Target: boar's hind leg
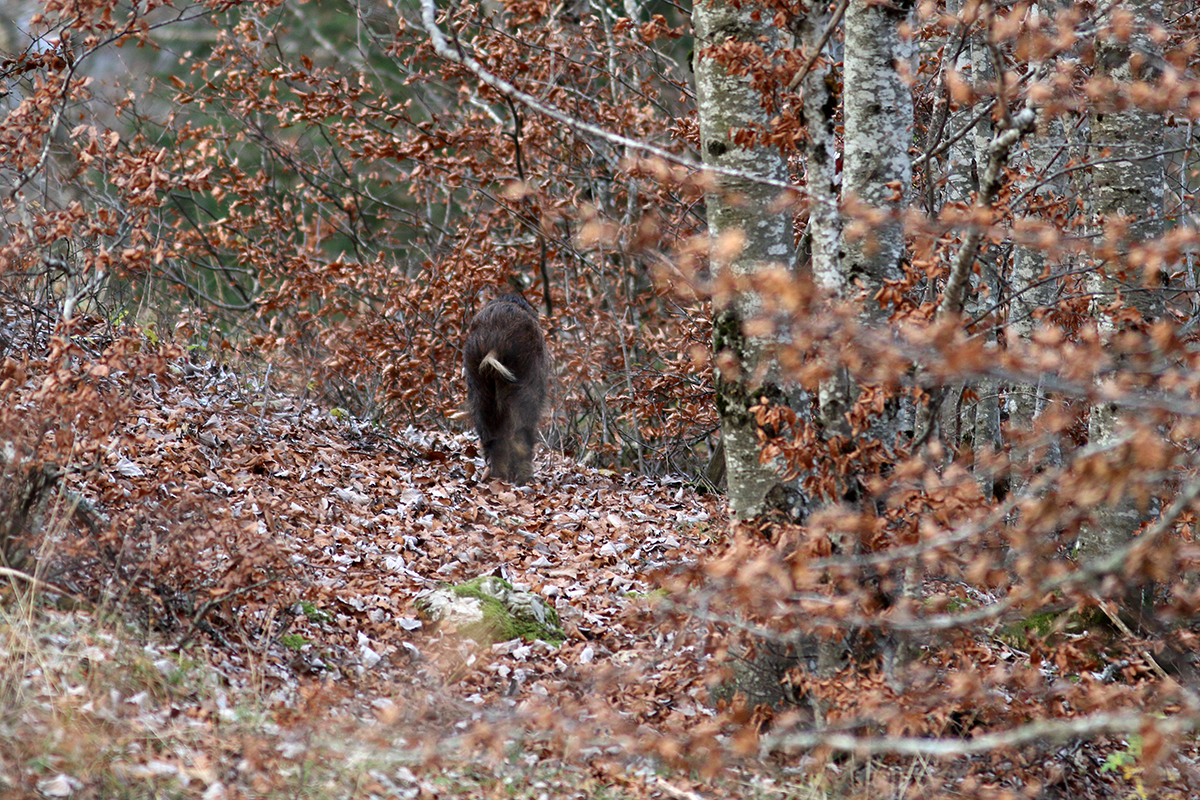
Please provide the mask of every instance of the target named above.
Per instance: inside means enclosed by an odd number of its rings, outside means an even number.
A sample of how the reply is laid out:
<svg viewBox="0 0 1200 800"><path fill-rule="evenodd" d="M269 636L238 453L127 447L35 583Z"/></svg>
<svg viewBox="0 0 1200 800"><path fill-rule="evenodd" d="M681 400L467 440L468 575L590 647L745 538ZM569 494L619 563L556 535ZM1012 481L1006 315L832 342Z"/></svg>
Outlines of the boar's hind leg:
<svg viewBox="0 0 1200 800"><path fill-rule="evenodd" d="M529 484L533 476L532 459L532 443L523 435L526 431L521 431L511 440L510 453L511 481L517 484L524 485Z"/></svg>
<svg viewBox="0 0 1200 800"><path fill-rule="evenodd" d="M502 436L493 440L485 449L490 470L490 478L511 481L513 471L512 464L511 439Z"/></svg>

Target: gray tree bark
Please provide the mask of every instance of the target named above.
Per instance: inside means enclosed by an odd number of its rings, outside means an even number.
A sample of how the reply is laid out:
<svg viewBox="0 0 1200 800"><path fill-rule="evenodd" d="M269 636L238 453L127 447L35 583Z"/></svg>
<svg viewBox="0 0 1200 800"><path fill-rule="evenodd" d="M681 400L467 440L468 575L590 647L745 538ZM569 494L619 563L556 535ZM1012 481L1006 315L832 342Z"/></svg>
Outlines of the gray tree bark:
<svg viewBox="0 0 1200 800"><path fill-rule="evenodd" d="M1038 248L1014 244L1011 274L1008 289L1011 299L1008 305L1007 331L1021 340L1030 341L1038 323L1037 312L1055 303L1057 288L1048 271L1044 253ZM1038 211L1030 212L1028 206L1038 208L1066 194L1067 180L1062 177L1049 182L1042 177L1063 169L1067 162L1066 137L1061 121L1052 118L1045 126L1044 135L1038 137L1022 156L1028 164L1032 180L1023 182L1017 187L1028 194L1025 208L1014 209L1015 214L1047 221ZM1030 433L1049 400L1039 384L1033 382L1007 387L1006 406L1008 417L1008 430L1018 433ZM1056 438L1044 448L1038 447L1029 452L1029 457L1044 465L1061 463L1061 451Z"/></svg>
<svg viewBox="0 0 1200 800"><path fill-rule="evenodd" d="M900 2L884 4L853 0L846 11L844 123L845 127L844 190L847 207L858 206L864 216L854 230L846 230L842 270L847 280L861 279L870 291L883 287L885 281L901 278L900 262L905 250L902 214L908 200L912 179L912 166L909 151L912 141L913 109L912 94L903 73L912 73L913 49L911 39L900 34L900 24L910 22L912 3ZM877 317L887 313L869 302L868 314Z"/></svg>
<svg viewBox="0 0 1200 800"><path fill-rule="evenodd" d="M891 310L881 307L872 299L887 283L902 278L901 260L906 252L903 218L911 193L914 108L908 81L915 70L913 40L904 31L911 30L913 2L902 1L882 5L866 0L851 0L845 17L844 94L845 145L844 153L843 204L850 220L843 232L842 281L864 287L866 299L860 314L865 324L883 326ZM895 399L872 422L868 430L859 434L889 444L896 441L912 409ZM829 676L837 670L846 656L844 643L823 640L818 655L818 674ZM896 668L910 661L909 647L883 643L885 651L885 672L896 686ZM909 592L912 576L906 576L904 592ZM857 396L857 387L851 387L852 398Z"/></svg>
<svg viewBox="0 0 1200 800"><path fill-rule="evenodd" d="M806 185L809 201L808 237L811 242L812 270L816 283L831 295L841 296L849 286L844 264L842 237L841 191L838 183L836 130L839 100L832 88L834 84L832 65L835 60L821 40L831 21L828 7L817 4L797 22L798 39L811 66L801 81L804 103L802 111L807 134L804 152ZM842 368L821 382L818 393L819 420L826 435L850 436L851 432L846 416L853 398L853 388L848 373Z"/></svg>
<svg viewBox="0 0 1200 800"><path fill-rule="evenodd" d="M911 147L913 118L912 94L906 80L913 68L913 45L900 31L902 23L911 22L912 2L878 4L863 0L851 0L845 16L844 91L844 149L843 196L840 205L834 175L833 104L829 102L828 65L811 71L805 82L805 116L809 133L808 181L811 200L810 223L813 229L813 268L819 284L839 295L852 286L861 286L866 299L862 316L868 324L880 324L888 313L870 300L886 281L901 278L900 261L905 251L902 213L909 197L912 178ZM823 426L830 435L851 435L845 415L857 398L857 389L843 369L821 386L820 407ZM894 442L900 414L894 413L879 421L869 435L886 442ZM827 23L824 18L814 14L803 31L807 52ZM839 204L850 219L844 226Z"/></svg>
<svg viewBox="0 0 1200 800"><path fill-rule="evenodd" d="M763 398L776 404L796 405L796 390L783 379L775 359L775 336L748 334L745 323L762 315L765 305L746 279L766 269L791 267L794 248L791 211L779 209L779 187L787 181L787 162L776 147L735 143L733 132L769 122L760 93L754 89L749 76L733 74L714 57L714 51L727 43L761 47L767 59L781 46L780 32L771 24L771 11L753 2L734 3L727 0L699 0L692 11L695 38L694 65L703 162L732 172L716 172L713 189L706 198L707 220L715 254L725 257L713 266L714 273L726 269L738 283L739 290L728 303L714 311L714 350L717 356L716 390L727 468L728 495L732 516L744 520L772 512L782 512L791 519L800 516L802 503L797 480L784 481L778 464L761 463L758 427L750 409Z"/></svg>
<svg viewBox="0 0 1200 800"><path fill-rule="evenodd" d="M905 253L903 214L911 194L912 172L913 103L908 81L915 67L913 43L901 28L911 28L913 2L880 4L865 0L851 0L845 15L844 142L843 206L846 219L839 262L827 268L838 273L837 285L860 287L864 298L861 316L866 325L882 325L891 311L876 304L873 298L888 282L902 278L901 260ZM844 416L857 397L859 389L843 376L841 392L822 392L822 415L828 430L845 435L849 432ZM891 404L862 436L888 443L895 442L902 419L900 404Z"/></svg>
<svg viewBox="0 0 1200 800"><path fill-rule="evenodd" d="M808 235L811 241L813 275L818 285L833 294L841 294L847 285L840 252L842 227L837 169L838 152L835 135L836 117L839 101L833 91L832 58L819 41L831 20L826 6L817 5L798 22L800 44L807 59L812 60L812 66L804 76L801 85L804 101L802 112L808 139L804 151L806 185L809 201Z"/></svg>
<svg viewBox="0 0 1200 800"><path fill-rule="evenodd" d="M1162 235L1165 193L1164 122L1162 114L1129 104L1126 108L1103 108L1093 112L1090 122L1090 156L1101 161L1092 169L1092 203L1098 241L1111 234L1115 225L1126 228L1116 241L1117 252L1124 253L1133 245ZM1097 76L1114 82L1114 93L1125 94L1125 87L1134 82L1156 83L1161 73L1161 48L1152 37L1150 27L1162 23L1163 4L1158 0L1123 0L1115 3L1101 19L1102 25L1111 22L1115 14L1132 14L1134 21L1133 36L1121 37L1102 29L1096 44ZM1101 334L1113 334L1113 321L1099 310L1113 302L1115 293L1122 292L1126 304L1137 308L1145 319L1152 320L1163 314L1163 294L1154 287L1145 285L1140 274L1119 276L1114 264L1102 264L1092 281ZM1083 560L1104 556L1129 541L1144 520L1132 498L1124 498L1117 503L1095 509L1093 523L1080 533L1078 556ZM1089 424L1089 441L1102 446L1120 438L1122 423L1117 406L1103 402L1092 409Z"/></svg>

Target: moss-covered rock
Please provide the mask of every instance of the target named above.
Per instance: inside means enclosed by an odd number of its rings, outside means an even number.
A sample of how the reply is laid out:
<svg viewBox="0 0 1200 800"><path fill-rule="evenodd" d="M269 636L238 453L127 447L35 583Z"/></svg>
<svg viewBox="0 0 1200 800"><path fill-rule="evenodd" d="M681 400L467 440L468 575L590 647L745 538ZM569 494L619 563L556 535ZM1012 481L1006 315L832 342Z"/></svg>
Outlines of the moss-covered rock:
<svg viewBox="0 0 1200 800"><path fill-rule="evenodd" d="M443 587L417 599L417 608L433 621L453 625L460 633L481 643L494 643L519 638L529 640L540 639L557 645L566 638L555 609L538 596L526 590L518 589L503 579L491 576L483 576L458 585Z"/></svg>

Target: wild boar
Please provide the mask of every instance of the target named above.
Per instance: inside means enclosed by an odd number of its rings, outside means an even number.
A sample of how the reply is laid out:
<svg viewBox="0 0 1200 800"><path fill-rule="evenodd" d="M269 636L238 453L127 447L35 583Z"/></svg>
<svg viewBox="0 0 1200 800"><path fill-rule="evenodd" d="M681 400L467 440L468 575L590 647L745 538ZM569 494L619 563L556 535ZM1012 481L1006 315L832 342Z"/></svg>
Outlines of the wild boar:
<svg viewBox="0 0 1200 800"><path fill-rule="evenodd" d="M549 366L545 342L536 311L520 294L510 293L491 301L469 323L464 351L464 373L468 390L468 403L488 464L491 477L527 485L533 474L532 460L537 431L546 398Z"/></svg>

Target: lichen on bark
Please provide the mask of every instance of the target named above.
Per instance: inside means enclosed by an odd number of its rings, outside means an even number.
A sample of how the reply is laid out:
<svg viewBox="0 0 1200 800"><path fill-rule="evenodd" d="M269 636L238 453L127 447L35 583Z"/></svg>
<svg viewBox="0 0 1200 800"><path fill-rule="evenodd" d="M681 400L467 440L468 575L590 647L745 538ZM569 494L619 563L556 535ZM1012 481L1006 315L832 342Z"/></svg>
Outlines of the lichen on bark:
<svg viewBox="0 0 1200 800"><path fill-rule="evenodd" d="M781 189L788 180L787 162L777 148L734 135L740 131L768 128L769 118L763 97L746 72L724 55L730 48L769 61L781 45L780 32L771 23L772 15L759 4L704 0L692 6L696 46L694 63L702 154L705 164L719 168L706 199L707 223L716 254L712 270L737 288L714 312L714 351L717 355L716 404L721 417L731 513L743 520L776 510L771 504L796 493L773 491L784 482L781 465L760 461L761 444L751 407L763 397L772 402L790 402L790 391L775 359L777 334L750 335L744 325L760 314L764 305L752 287L754 275L764 270L790 266L794 259L792 215L789 205L779 203ZM795 509L783 509L795 517Z"/></svg>

